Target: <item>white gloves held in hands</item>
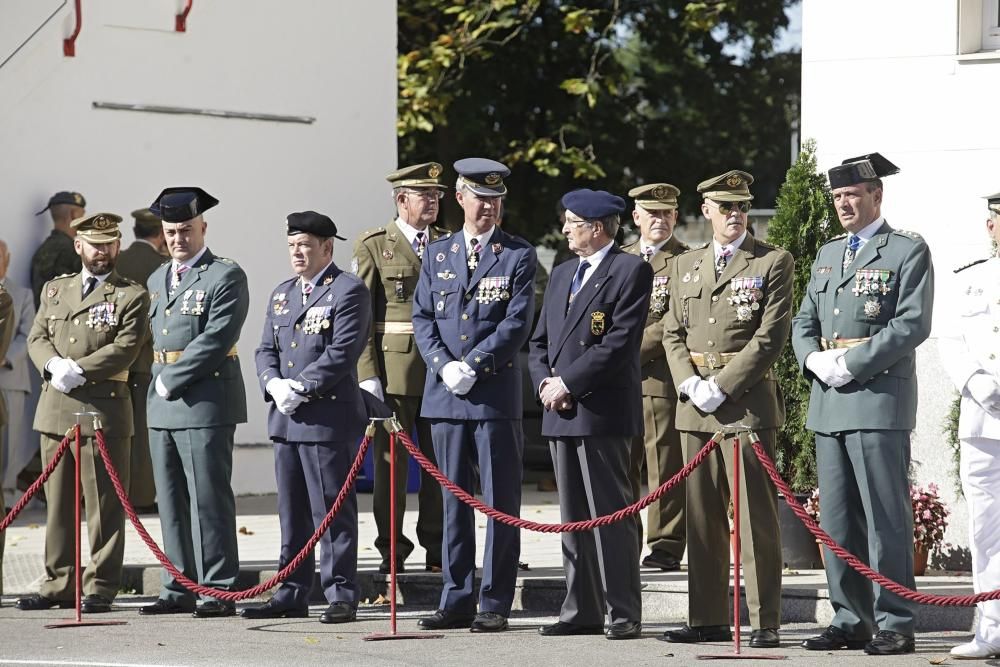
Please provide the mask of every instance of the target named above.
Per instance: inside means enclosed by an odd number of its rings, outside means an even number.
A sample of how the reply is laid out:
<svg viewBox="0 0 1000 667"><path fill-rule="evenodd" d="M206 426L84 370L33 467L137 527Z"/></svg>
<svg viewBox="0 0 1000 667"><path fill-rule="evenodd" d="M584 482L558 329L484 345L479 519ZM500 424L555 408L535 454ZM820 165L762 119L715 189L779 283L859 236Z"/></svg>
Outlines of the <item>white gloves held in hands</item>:
<svg viewBox="0 0 1000 667"><path fill-rule="evenodd" d="M817 379L832 388L838 388L850 383L854 378L847 368L844 357L849 350L843 348L812 352L806 357L805 366L816 375Z"/></svg>
<svg viewBox="0 0 1000 667"><path fill-rule="evenodd" d="M359 387L380 400L380 401L384 401L384 391L380 379L377 377L373 377L366 379L359 382Z"/></svg>
<svg viewBox="0 0 1000 667"><path fill-rule="evenodd" d="M718 386L715 378L703 379L698 376L691 376L682 382L678 387L679 392L687 395L692 403L701 411L707 413L713 413L726 399L726 395Z"/></svg>
<svg viewBox="0 0 1000 667"><path fill-rule="evenodd" d="M68 358L53 357L46 363L45 368L51 375L49 382L54 388L63 393L68 393L86 382L83 369L72 359Z"/></svg>
<svg viewBox="0 0 1000 667"><path fill-rule="evenodd" d="M1000 386L992 375L982 372L978 372L969 378L966 384L966 388L973 399L986 411L995 414L1000 413Z"/></svg>
<svg viewBox="0 0 1000 667"><path fill-rule="evenodd" d="M279 378L273 378L267 382L265 389L273 397L277 410L284 415L291 415L300 405L308 400L307 397L297 392L304 391L304 386L299 382L291 379Z"/></svg>
<svg viewBox="0 0 1000 667"><path fill-rule="evenodd" d="M439 371L439 375L449 391L458 396L462 396L468 393L474 385L477 379L475 371L465 361L450 361L442 366Z"/></svg>

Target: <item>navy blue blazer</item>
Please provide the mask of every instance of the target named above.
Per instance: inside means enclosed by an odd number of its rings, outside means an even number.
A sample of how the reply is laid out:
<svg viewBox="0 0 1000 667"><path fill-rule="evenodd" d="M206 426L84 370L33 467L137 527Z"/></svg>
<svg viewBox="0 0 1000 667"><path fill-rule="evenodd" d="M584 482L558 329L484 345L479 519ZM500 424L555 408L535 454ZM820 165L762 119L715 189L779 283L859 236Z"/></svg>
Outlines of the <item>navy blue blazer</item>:
<svg viewBox="0 0 1000 667"><path fill-rule="evenodd" d="M268 425L270 438L278 442L327 442L359 438L367 420L365 407L357 376L357 362L365 345L371 316L370 292L359 278L332 265L319 278L305 305L302 304L301 289L297 276L279 284L270 297L261 342L255 355L259 385L269 406ZM288 416L279 413L265 388L268 381L275 378L292 378L302 383L309 399Z"/></svg>
<svg viewBox="0 0 1000 667"><path fill-rule="evenodd" d="M571 283L579 265L578 261L566 261L553 270L545 294L543 307L530 344L530 372L535 392L545 377L560 376L573 397L575 404L568 410L544 412L542 434L547 437L614 436L643 435L643 426L640 360L640 348L651 292L653 273L651 266L638 257L613 246L589 278L566 312Z"/></svg>
<svg viewBox="0 0 1000 667"><path fill-rule="evenodd" d="M414 297L413 320L415 339L427 368L421 415L430 418L482 420L487 419L522 419L522 376L517 354L529 337L534 310L534 282L537 260L534 248L524 240L506 233L497 226L490 240L484 247L479 265L472 276L468 275L466 250L463 234L449 234L428 245ZM477 382L466 396L456 396L447 390L438 373L447 362L465 360L477 373Z"/></svg>

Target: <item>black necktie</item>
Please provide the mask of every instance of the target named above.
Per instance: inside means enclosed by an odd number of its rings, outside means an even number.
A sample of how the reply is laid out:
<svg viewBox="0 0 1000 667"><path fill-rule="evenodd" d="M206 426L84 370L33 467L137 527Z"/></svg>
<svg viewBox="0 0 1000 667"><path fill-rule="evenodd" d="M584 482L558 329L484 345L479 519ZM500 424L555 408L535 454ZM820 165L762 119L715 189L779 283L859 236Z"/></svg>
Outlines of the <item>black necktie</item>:
<svg viewBox="0 0 1000 667"><path fill-rule="evenodd" d="M83 292L83 298L86 298L93 290L96 286L98 281L96 277L91 276L86 279Z"/></svg>
<svg viewBox="0 0 1000 667"><path fill-rule="evenodd" d="M576 296L582 288L585 274L590 265L587 260L582 260L580 264L571 284L571 289L569 297L569 304L570 306Z"/></svg>

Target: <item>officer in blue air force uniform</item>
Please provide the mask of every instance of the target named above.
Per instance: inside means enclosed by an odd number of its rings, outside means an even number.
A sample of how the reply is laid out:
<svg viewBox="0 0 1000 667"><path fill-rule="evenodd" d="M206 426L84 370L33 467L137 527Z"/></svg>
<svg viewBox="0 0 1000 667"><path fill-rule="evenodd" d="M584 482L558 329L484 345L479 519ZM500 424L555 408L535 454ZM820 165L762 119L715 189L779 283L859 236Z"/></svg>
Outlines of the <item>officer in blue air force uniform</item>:
<svg viewBox="0 0 1000 667"><path fill-rule="evenodd" d="M454 163L457 173L456 198L465 213L463 230L430 243L424 256L414 301L413 320L416 342L428 367L421 415L431 420L435 455L445 475L469 492L474 492L477 466L485 502L508 514L519 515L522 473L522 380L517 355L529 335L534 309L535 250L526 242L501 230L499 224L508 168L492 160L470 158ZM473 510L442 489L444 506L442 564L444 584L439 611L419 622L426 629L467 627L476 632L505 631L514 593L520 546L518 529L488 521L478 615L473 590L475 572L475 527Z"/></svg>
<svg viewBox="0 0 1000 667"><path fill-rule="evenodd" d="M232 260L214 255L205 244L206 222L203 214L219 201L200 188L177 187L165 189L149 209L162 220L170 260L152 273L147 283L151 295L150 320L154 353L147 407L150 448L166 556L188 577L207 587L232 589L239 571L234 496L231 485L233 443L236 424L247 421L245 390L236 345L248 311L249 297L246 273ZM191 612L202 619L235 615L235 604L206 597L195 610L194 596L164 571L163 586L158 601L139 610L143 616Z"/></svg>
<svg viewBox="0 0 1000 667"><path fill-rule="evenodd" d="M344 240L329 217L309 210L287 216L288 248L295 277L282 282L269 296L261 342L256 351L257 376L265 399L269 404L268 427L274 446L281 542L279 567L284 567L296 556L322 522L345 482L365 427L366 415L356 370L371 320L370 293L357 276L343 271L332 262L333 238ZM320 577L329 606L319 619L325 624L354 621L359 594L355 581L357 566L357 506L354 488L321 541ZM250 618L306 617L315 568L314 558L311 554L264 606L243 609L242 616Z"/></svg>

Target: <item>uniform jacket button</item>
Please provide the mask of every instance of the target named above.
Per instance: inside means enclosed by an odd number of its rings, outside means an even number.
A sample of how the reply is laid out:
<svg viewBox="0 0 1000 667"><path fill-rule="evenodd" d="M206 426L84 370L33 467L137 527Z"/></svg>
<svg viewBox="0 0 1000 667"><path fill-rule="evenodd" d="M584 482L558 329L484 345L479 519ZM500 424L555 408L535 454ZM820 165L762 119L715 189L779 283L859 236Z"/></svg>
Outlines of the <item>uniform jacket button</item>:
<svg viewBox="0 0 1000 667"><path fill-rule="evenodd" d="M719 298L717 295L713 295L711 300L713 301L711 302L718 302Z"/></svg>
<svg viewBox="0 0 1000 667"><path fill-rule="evenodd" d="M839 315L840 313L840 309L838 308L834 308L833 313L835 315Z"/></svg>
<svg viewBox="0 0 1000 667"><path fill-rule="evenodd" d="M716 318L712 317L711 316L708 320L709 324L715 324L716 322Z"/></svg>

